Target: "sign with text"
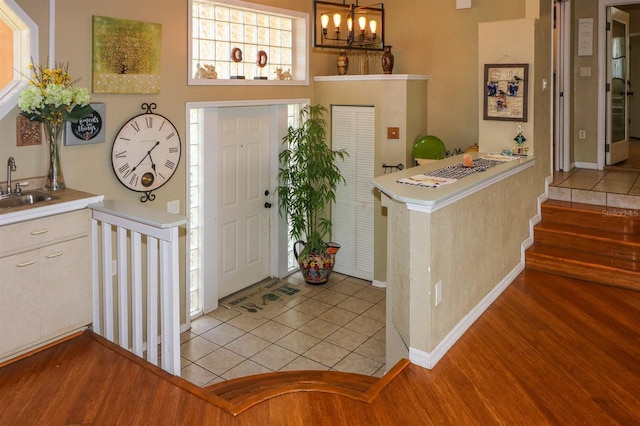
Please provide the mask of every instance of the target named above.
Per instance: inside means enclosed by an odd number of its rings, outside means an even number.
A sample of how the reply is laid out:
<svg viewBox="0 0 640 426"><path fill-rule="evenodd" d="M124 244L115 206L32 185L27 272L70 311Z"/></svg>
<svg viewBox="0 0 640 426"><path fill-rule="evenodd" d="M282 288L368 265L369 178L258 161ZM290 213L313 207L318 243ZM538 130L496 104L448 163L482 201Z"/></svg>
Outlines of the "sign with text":
<svg viewBox="0 0 640 426"><path fill-rule="evenodd" d="M76 123L66 123L65 136L65 146L78 145L101 143L105 142L105 117L106 107L104 103L90 103L94 111L91 115L80 120Z"/></svg>

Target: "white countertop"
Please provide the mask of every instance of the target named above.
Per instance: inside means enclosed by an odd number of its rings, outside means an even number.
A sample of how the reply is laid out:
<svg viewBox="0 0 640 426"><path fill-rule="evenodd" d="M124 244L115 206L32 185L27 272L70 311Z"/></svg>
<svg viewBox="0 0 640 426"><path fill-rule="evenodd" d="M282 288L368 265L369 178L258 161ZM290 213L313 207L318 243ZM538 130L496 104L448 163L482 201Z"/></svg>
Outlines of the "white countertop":
<svg viewBox="0 0 640 426"><path fill-rule="evenodd" d="M409 209L430 212L437 210L456 201L534 165L535 157L520 157L480 172L474 173L460 179L453 183L434 188L410 185L396 182L397 180L405 178L461 163L463 155L458 155L423 165L405 169L395 173L382 175L373 179L373 185L393 200L406 203ZM470 153L474 159L488 154L486 153Z"/></svg>
<svg viewBox="0 0 640 426"><path fill-rule="evenodd" d="M0 210L0 226L64 213L86 208L88 204L95 203L101 201L105 197L102 195L96 195L67 188L63 190L47 192L56 198L49 201L41 202L35 205L25 206ZM26 189L24 193L29 193Z"/></svg>

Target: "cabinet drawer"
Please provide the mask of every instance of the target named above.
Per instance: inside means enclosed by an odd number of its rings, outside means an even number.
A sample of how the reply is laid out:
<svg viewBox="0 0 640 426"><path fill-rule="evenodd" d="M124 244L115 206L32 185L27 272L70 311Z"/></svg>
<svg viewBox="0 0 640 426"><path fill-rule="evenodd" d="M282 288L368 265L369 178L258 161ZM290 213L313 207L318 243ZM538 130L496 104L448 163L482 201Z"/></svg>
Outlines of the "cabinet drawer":
<svg viewBox="0 0 640 426"><path fill-rule="evenodd" d="M22 252L28 250L57 242L88 235L90 231L90 211L86 209L71 212L13 224L0 227L0 257Z"/></svg>

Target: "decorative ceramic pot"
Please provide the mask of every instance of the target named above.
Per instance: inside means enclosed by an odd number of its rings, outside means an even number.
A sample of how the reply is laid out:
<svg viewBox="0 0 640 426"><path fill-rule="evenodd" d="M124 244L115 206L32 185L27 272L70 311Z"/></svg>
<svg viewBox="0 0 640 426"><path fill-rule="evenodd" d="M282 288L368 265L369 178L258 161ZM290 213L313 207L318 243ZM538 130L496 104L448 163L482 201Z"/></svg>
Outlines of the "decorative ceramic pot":
<svg viewBox="0 0 640 426"><path fill-rule="evenodd" d="M328 281L330 273L332 272L335 262L335 255L341 247L336 243L328 243L327 248L323 253L311 252L305 241L299 240L293 246L294 255L299 265L299 267L305 281L309 284L317 285L324 284ZM301 252L298 254L297 247L300 243L304 246Z"/></svg>
<svg viewBox="0 0 640 426"><path fill-rule="evenodd" d="M337 65L338 75L345 75L347 72L349 64L349 59L344 49L341 49L337 58Z"/></svg>
<svg viewBox="0 0 640 426"><path fill-rule="evenodd" d="M44 131L46 142L49 146L49 166L47 175L44 184L44 190L58 190L66 188L61 165L60 150L64 127L64 122L53 122L44 120L43 123Z"/></svg>
<svg viewBox="0 0 640 426"><path fill-rule="evenodd" d="M382 63L383 73L386 74L391 74L394 66L394 56L391 52L391 48L393 47L389 45L384 47L384 52L382 56Z"/></svg>

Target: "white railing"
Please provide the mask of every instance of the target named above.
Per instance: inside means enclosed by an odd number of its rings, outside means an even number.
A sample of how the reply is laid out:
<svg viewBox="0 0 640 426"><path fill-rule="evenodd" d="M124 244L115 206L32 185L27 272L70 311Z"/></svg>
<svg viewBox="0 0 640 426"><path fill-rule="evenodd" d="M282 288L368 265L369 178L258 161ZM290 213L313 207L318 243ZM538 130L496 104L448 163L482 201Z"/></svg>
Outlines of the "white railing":
<svg viewBox="0 0 640 426"><path fill-rule="evenodd" d="M180 375L180 332L178 227L186 223L184 217L118 200L109 200L89 205L93 212L92 226L93 242L93 330L98 334L154 364L175 375ZM161 366L158 361L158 342L160 338ZM146 245L146 262L142 258L142 249ZM112 262L116 265L115 271Z"/></svg>

